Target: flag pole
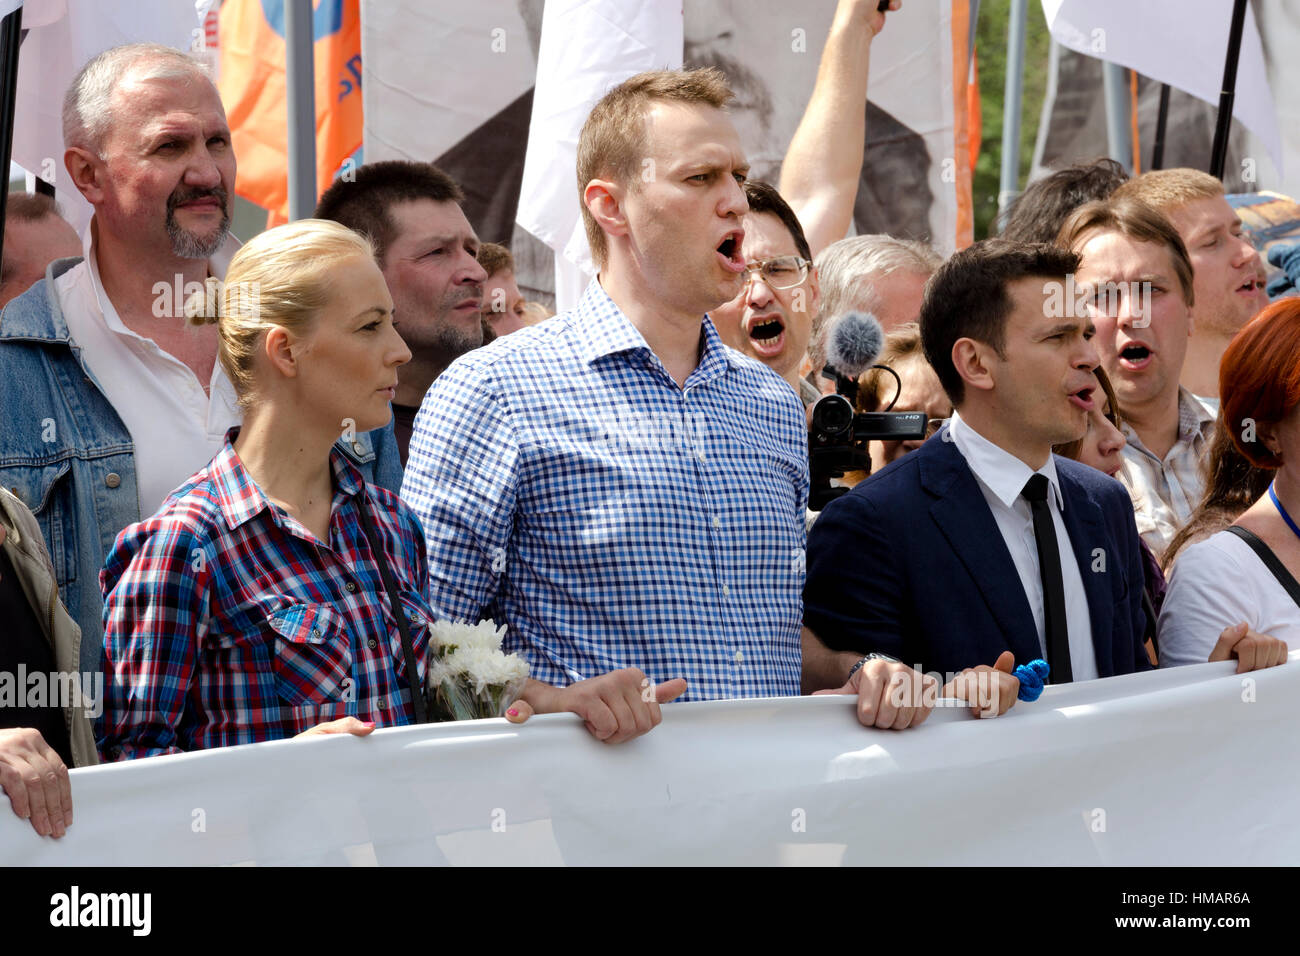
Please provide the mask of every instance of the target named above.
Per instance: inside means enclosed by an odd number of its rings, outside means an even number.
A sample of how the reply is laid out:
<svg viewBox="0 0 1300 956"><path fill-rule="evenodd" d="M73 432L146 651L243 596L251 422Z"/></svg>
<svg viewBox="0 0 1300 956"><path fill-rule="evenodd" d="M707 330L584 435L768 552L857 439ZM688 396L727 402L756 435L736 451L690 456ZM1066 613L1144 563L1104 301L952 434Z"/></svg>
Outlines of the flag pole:
<svg viewBox="0 0 1300 956"><path fill-rule="evenodd" d="M0 259L3 255L3 228L6 216L9 174L11 162L19 50L21 42L22 3L0 3L0 9L13 7L0 21L0 163L5 172L5 188L0 193Z"/></svg>
<svg viewBox="0 0 1300 956"><path fill-rule="evenodd" d="M1133 169L1133 146L1131 128L1131 102L1128 89L1127 69L1119 64L1103 60L1102 65L1108 147L1108 155L1132 175Z"/></svg>
<svg viewBox="0 0 1300 956"><path fill-rule="evenodd" d="M1168 83L1162 83L1159 100L1151 163L1151 170L1157 170L1162 169L1170 96L1170 87Z"/></svg>
<svg viewBox="0 0 1300 956"><path fill-rule="evenodd" d="M1234 0L1234 5L1229 37L1209 172L1217 178L1222 179L1225 166L1229 131L1231 123L1235 96L1235 85L1246 10L1248 0Z"/></svg>
<svg viewBox="0 0 1300 956"><path fill-rule="evenodd" d="M314 43L312 0L286 0L285 7L287 140L288 144L288 188L290 221L311 217L315 209L317 194L316 171L316 111L314 99Z"/></svg>
<svg viewBox="0 0 1300 956"><path fill-rule="evenodd" d="M998 221L1002 221L1008 206L1018 193L1020 146L1020 114L1022 99L1025 42L1028 0L1011 0L1008 22L1008 28L1000 182L998 198Z"/></svg>

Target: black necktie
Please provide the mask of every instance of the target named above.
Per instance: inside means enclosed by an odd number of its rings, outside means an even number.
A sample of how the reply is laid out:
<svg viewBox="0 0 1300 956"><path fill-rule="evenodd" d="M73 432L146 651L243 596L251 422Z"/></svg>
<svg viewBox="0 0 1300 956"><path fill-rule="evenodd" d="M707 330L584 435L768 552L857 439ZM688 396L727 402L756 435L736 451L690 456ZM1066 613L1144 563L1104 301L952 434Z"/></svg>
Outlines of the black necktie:
<svg viewBox="0 0 1300 956"><path fill-rule="evenodd" d="M1030 502L1044 598L1045 630L1051 684L1071 683L1072 677L1065 598L1059 549L1052 513L1048 503L1049 481L1044 475L1035 473L1029 480L1021 493Z"/></svg>

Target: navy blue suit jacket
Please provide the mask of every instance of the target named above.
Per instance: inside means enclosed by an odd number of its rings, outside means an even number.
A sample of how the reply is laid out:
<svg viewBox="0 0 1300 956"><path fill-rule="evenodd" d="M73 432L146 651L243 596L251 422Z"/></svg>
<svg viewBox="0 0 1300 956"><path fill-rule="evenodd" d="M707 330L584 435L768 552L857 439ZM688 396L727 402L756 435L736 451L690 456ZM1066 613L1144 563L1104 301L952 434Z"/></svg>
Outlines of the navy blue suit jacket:
<svg viewBox="0 0 1300 956"><path fill-rule="evenodd" d="M981 664L992 665L1002 651L1011 650L1018 664L1043 656L1029 602L996 521L963 455L946 437L946 429L827 506L809 533L804 622L828 647L840 650L885 652L921 670L952 673ZM1143 571L1140 547L1130 498L1119 482L1085 465L1057 456L1055 462L1065 505L1062 515L1086 590L1098 672L1103 677L1151 668L1144 648Z"/></svg>

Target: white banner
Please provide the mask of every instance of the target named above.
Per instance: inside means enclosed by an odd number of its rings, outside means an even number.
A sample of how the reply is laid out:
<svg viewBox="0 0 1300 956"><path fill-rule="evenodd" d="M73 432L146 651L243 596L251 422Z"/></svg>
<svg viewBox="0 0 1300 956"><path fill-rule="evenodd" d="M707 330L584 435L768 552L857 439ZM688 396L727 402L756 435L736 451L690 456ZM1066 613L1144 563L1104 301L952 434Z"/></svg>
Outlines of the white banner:
<svg viewBox="0 0 1300 956"><path fill-rule="evenodd" d="M1219 102L1233 8L1232 0L1145 0L1139 4L1129 0L1041 0L1048 27L1056 41L1077 52L1116 63L1191 94L1216 106ZM1259 137L1279 171L1283 168L1282 143L1258 28L1251 7L1246 7L1232 115Z"/></svg>
<svg viewBox="0 0 1300 956"><path fill-rule="evenodd" d="M1034 704L1019 704L1000 720L977 720L964 709L937 709L923 727L899 733L858 726L849 697L817 697L666 705L662 725L638 740L612 747L595 742L573 715L547 715L519 727L499 720L392 729L363 738L333 737L253 745L73 771L74 823L62 840L42 838L5 808L0 813L0 859L8 865L419 865L680 864L1207 865L1300 863L1295 795L1300 789L1300 651L1284 666L1238 677L1234 664L1209 664L1051 688Z"/></svg>

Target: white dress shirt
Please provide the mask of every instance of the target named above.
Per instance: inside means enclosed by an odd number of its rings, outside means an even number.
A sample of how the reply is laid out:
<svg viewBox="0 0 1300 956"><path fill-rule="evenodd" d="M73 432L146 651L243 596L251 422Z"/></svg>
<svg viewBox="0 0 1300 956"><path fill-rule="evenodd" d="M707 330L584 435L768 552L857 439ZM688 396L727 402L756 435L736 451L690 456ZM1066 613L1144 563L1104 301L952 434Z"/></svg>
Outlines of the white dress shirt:
<svg viewBox="0 0 1300 956"><path fill-rule="evenodd" d="M1045 631L1044 598L1030 504L1021 494L1034 471L1022 461L981 435L954 411L949 424L949 436L973 473L1010 553L1033 615L1043 659L1048 659ZM1049 456L1046 464L1037 472L1048 479L1050 490L1048 495L1059 550L1064 589L1072 672L1075 681L1098 678L1088 601L1081 574L1062 515L1065 506L1053 458Z"/></svg>
<svg viewBox="0 0 1300 956"><path fill-rule="evenodd" d="M126 328L104 290L98 272L94 238L96 225L93 217L83 239L85 259L55 280L55 291L73 343L132 437L141 517L152 516L170 493L209 461L223 447L225 432L242 421L233 386L217 361L210 379L210 398L190 368L151 340ZM221 279L239 242L231 238L208 263L211 274Z"/></svg>

